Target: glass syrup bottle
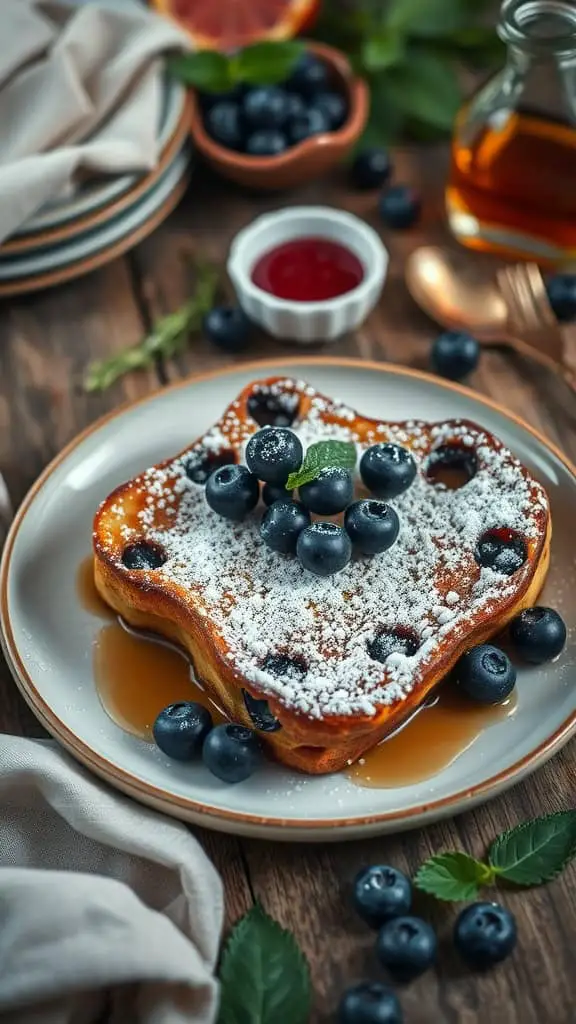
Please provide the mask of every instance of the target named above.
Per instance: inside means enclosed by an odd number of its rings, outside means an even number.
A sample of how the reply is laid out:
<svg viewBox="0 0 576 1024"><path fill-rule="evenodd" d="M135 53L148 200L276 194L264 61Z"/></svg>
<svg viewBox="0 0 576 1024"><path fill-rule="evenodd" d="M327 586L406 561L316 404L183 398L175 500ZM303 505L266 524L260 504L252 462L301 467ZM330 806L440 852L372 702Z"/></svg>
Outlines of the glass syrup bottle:
<svg viewBox="0 0 576 1024"><path fill-rule="evenodd" d="M503 0L497 31L508 48L506 63L461 110L456 121L446 202L449 224L458 241L469 247L519 258L535 259L545 265L576 264L576 2L565 0Z"/></svg>

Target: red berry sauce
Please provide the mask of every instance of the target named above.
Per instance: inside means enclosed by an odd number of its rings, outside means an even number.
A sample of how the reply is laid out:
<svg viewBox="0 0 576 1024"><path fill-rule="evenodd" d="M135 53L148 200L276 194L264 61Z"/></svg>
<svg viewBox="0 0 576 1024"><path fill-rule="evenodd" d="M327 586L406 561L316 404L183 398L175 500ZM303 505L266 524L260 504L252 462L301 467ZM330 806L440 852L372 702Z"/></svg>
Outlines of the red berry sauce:
<svg viewBox="0 0 576 1024"><path fill-rule="evenodd" d="M339 243L319 237L305 237L287 241L261 256L252 270L252 281L261 289L279 298L296 301L309 302L328 300L344 294L356 288L364 278L364 268L355 254Z"/></svg>

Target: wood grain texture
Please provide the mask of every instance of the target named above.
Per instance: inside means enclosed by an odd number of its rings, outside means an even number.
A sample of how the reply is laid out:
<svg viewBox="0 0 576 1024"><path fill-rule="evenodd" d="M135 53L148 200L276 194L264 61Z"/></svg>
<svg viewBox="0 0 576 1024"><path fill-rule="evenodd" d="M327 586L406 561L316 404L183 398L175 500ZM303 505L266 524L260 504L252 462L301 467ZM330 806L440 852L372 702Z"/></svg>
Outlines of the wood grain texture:
<svg viewBox="0 0 576 1024"><path fill-rule="evenodd" d="M341 171L328 181L281 196L252 196L199 172L177 212L153 235L128 256L74 284L24 300L3 303L0 307L0 466L17 501L41 469L71 436L101 413L177 377L231 364L234 360L197 336L179 361L125 379L102 396L85 396L80 385L85 364L137 340L157 315L177 308L190 289L190 256L202 255L222 265L233 233L259 213L294 202L321 202L343 207L363 216L379 229L376 194L352 194ZM329 1024L342 989L359 979L383 977L373 957L374 935L358 921L350 907L350 884L359 867L374 862L392 863L410 873L430 854L455 847L480 856L497 833L523 819L576 804L575 742L527 781L482 808L416 832L337 845L285 845L243 840L197 829L198 836L225 880L228 922L235 920L256 898L281 922L294 930L310 960L316 995L312 1024ZM415 904L437 924L442 944L439 966L400 994L407 1024L574 1024L576 1020L576 982L573 951L576 944L576 872L573 867L552 884L526 893L504 890L498 895L518 917L519 951L507 964L481 977L462 968L451 949L450 934L456 910L423 897ZM390 272L381 304L357 334L324 348L325 354L347 355L425 367L436 327L413 306L402 280L403 258L419 243L449 241L442 220L442 182L447 159L444 150L397 153L396 180L413 183L424 194L424 215L418 227L406 233L381 232L391 251ZM501 350L487 351L469 384L531 422L576 461L576 402L564 384L551 374ZM42 731L24 707L4 665L0 677L0 728L34 735ZM294 350L259 334L245 357L293 355Z"/></svg>

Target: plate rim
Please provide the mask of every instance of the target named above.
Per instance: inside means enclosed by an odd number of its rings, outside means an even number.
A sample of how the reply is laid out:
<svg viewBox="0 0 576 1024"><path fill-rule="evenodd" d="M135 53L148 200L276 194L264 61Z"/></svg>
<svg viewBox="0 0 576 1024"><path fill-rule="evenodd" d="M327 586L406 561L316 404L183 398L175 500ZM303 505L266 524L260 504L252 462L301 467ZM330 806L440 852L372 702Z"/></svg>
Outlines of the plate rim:
<svg viewBox="0 0 576 1024"><path fill-rule="evenodd" d="M0 565L0 614L2 647L18 688L36 716L54 738L80 762L116 788L173 816L181 812L201 823L217 822L220 830L226 831L226 825L254 828L277 829L299 833L303 839L313 831L325 840L330 830L360 830L397 825L399 830L473 806L492 793L496 795L539 767L560 750L576 731L576 708L556 730L533 750L511 765L480 783L439 799L425 802L403 811L385 811L354 817L292 819L213 807L192 798L168 793L154 784L138 779L127 769L114 764L77 737L68 726L55 714L37 689L20 656L10 619L8 588L13 550L20 527L38 493L58 466L90 436L115 419L157 397L195 384L245 371L260 373L302 361L309 365L367 370L417 379L475 399L522 428L559 459L576 481L576 467L557 446L519 416L506 410L501 404L463 385L442 379L420 370L389 363L343 357L288 356L271 360L255 360L193 375L159 388L149 394L124 403L100 417L81 431L52 459L29 489L16 512L6 540Z"/></svg>

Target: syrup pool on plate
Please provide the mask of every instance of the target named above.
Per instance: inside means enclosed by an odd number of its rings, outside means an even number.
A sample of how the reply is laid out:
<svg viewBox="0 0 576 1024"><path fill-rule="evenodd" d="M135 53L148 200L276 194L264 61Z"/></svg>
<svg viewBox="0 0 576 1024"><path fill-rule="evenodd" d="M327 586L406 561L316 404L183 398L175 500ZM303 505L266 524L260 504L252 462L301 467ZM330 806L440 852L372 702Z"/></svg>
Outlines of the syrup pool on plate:
<svg viewBox="0 0 576 1024"><path fill-rule="evenodd" d="M318 237L302 237L285 242L262 255L257 261L252 271L252 281L261 289L281 299L306 302L325 301L345 294L356 288L364 278L364 268L357 256L350 250L338 242Z"/></svg>
<svg viewBox="0 0 576 1024"><path fill-rule="evenodd" d="M208 707L216 724L225 719L193 677L191 664L185 654L171 643L153 635L134 631L121 622L97 594L93 578L93 561L91 556L81 563L77 578L77 590L80 601L85 610L103 620L93 646L93 666L96 688L103 707L110 718L123 730L151 742L153 723L160 712L170 704L185 701L194 701Z"/></svg>
<svg viewBox="0 0 576 1024"><path fill-rule="evenodd" d="M194 679L189 659L179 648L157 636L133 631L120 621L99 596L94 585L93 560L91 555L80 564L77 577L77 592L82 608L103 621L92 648L95 683L102 706L111 719L126 732L148 741L152 739L152 726L159 712L169 704L184 701L196 701L209 709L216 724L226 719ZM516 711L516 696L497 706L478 706L446 686L434 702L423 707L394 735L383 741L347 770L348 777L358 785L376 788L395 788L409 785L431 778L458 758L485 729L511 716Z"/></svg>

